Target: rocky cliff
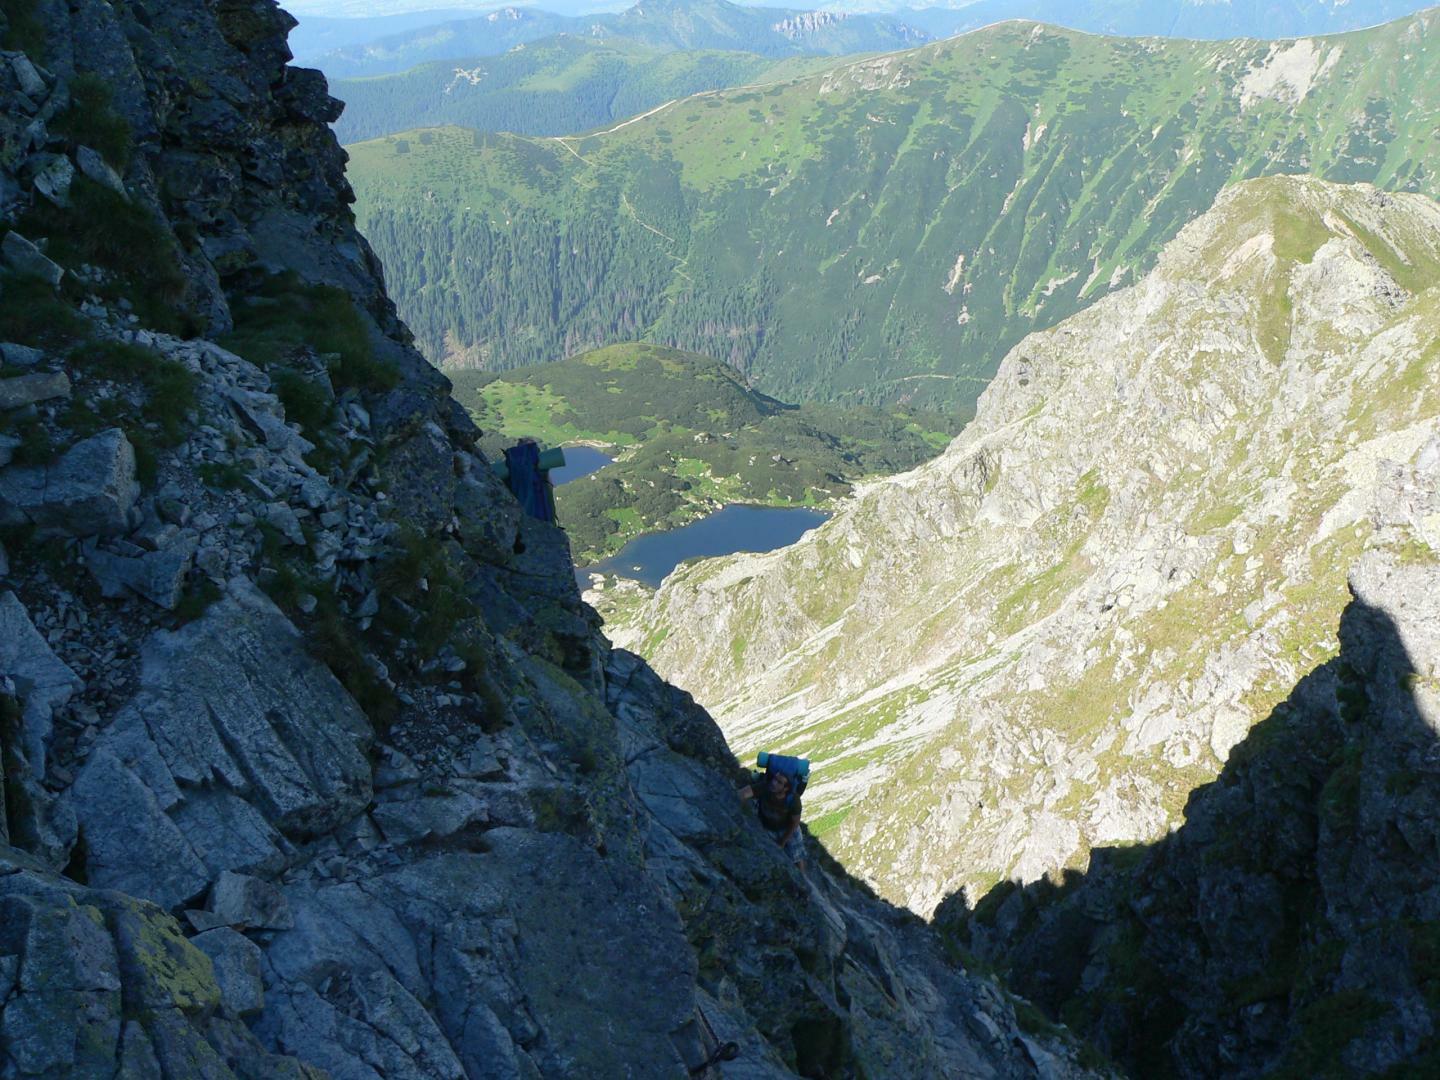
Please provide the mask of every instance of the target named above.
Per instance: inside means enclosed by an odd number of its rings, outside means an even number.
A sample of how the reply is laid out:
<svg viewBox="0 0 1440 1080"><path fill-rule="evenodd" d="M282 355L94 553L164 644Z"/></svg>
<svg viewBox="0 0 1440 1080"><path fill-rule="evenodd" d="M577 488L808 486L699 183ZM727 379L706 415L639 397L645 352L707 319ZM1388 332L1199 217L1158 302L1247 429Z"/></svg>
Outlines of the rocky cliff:
<svg viewBox="0 0 1440 1080"><path fill-rule="evenodd" d="M1098 850L1087 873L994 891L973 911L957 900L943 907L939 919L968 947L1006 967L1025 993L1085 1031L1140 1074L1185 1076L1434 1075L1440 1066L1437 1036L1440 867L1435 809L1440 783L1440 562L1431 546L1440 497L1440 441L1431 440L1411 467L1386 467L1374 492L1371 544L1349 573L1350 600L1340 621L1338 655L1304 675L1287 698L1234 749L1219 779L1190 796L1183 826L1156 845Z"/></svg>
<svg viewBox="0 0 1440 1080"><path fill-rule="evenodd" d="M736 763L711 719L631 654L609 648L575 591L563 533L523 517L474 446L478 435L392 314L376 263L351 221L341 153L324 126L338 111L318 73L286 67L288 19L268 0L6 0L0 17L0 753L0 1077L217 1077L1066 1076L1083 1072L1065 1042L1023 1030L1005 993L945 962L930 929L871 895L819 852L803 879L735 801ZM722 1066L705 1063L727 1041L739 1054Z"/></svg>
<svg viewBox="0 0 1440 1080"><path fill-rule="evenodd" d="M862 491L830 522L785 552L704 562L673 575L651 601L611 606L619 635L713 711L736 746L802 752L818 761L810 797L827 845L887 896L926 913L959 888L974 904L995 884L1085 866L1092 848L1161 838L1180 821L1191 790L1218 775L1235 748L1305 675L1335 657L1348 573L1375 534L1367 508L1393 467L1411 464L1440 428L1440 367L1434 363L1440 276L1440 208L1427 199L1297 177L1239 183L1176 238L1147 279L1016 347L983 398L977 419L936 462ZM1418 560L1440 541L1434 517L1420 519L1411 552Z"/></svg>

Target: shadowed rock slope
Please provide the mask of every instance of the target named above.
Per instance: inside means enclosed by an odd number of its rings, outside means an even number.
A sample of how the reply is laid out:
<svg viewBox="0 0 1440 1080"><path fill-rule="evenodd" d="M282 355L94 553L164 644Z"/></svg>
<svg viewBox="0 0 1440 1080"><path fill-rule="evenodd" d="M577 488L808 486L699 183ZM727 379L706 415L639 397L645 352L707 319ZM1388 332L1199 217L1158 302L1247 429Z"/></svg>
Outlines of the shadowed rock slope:
<svg viewBox="0 0 1440 1080"><path fill-rule="evenodd" d="M1236 747L1219 779L1190 796L1182 828L1154 846L1098 850L1088 872L1020 888L1000 887L971 912L959 898L941 908L940 919L967 945L1009 969L1023 992L1094 1036L1113 1055L1147 1076L1430 1076L1440 1070L1439 1012L1440 868L1435 807L1440 796L1440 562L1431 546L1440 500L1440 442L1430 442L1413 467L1386 467L1375 494L1372 547L1349 572L1350 601L1340 622L1338 655L1306 674L1283 702Z"/></svg>
<svg viewBox="0 0 1440 1080"><path fill-rule="evenodd" d="M1159 839L1177 822L1191 790L1214 778L1250 728L1284 700L1299 678L1334 655L1347 575L1374 532L1367 508L1391 463L1411 464L1440 428L1440 367L1434 362L1440 278L1440 210L1430 199L1300 178L1271 178L1234 186L1167 248L1151 276L1012 350L966 431L933 463L866 488L829 522L786 551L683 567L628 623L658 669L711 708L736 746L804 752L819 764L807 801L831 850L888 896L925 913L962 886L973 903L1001 880L1033 881L1052 870L1084 866L1092 847Z"/></svg>
<svg viewBox="0 0 1440 1080"><path fill-rule="evenodd" d="M337 112L318 73L286 68L288 19L269 0L29 1L0 12L0 754L0 1077L677 1077L722 1073L702 1064L723 1039L740 1046L724 1076L1070 1076L1081 1072L1061 1042L1024 1033L1004 992L945 963L929 930L827 865L803 880L736 803L734 760L710 718L631 655L609 649L575 592L564 534L523 517L474 447L478 434L395 318L373 257L352 226L341 153L324 126Z"/></svg>

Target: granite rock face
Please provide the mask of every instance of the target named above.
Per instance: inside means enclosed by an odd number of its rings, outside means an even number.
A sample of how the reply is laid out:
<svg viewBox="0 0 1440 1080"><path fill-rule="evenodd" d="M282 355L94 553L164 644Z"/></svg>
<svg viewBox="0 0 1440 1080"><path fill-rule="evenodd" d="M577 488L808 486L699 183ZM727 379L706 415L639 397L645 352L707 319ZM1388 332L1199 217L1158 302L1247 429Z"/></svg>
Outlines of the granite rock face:
<svg viewBox="0 0 1440 1080"><path fill-rule="evenodd" d="M32 229L6 233L9 266L54 319L7 342L3 363L24 368L0 447L0 522L6 526L0 607L0 1076L137 1078L719 1076L708 1060L733 1040L726 1076L1089 1076L1067 1035L1028 1033L1006 991L953 965L928 927L870 895L820 854L804 879L734 797L738 766L710 717L631 655L611 649L576 592L565 534L523 516L476 446L477 432L395 318L374 259L352 225L341 151L326 127L339 110L318 74L286 67L288 18L269 0L41 3L23 38L37 55L10 50L0 73L0 220ZM72 218L97 200L151 230L166 318L117 269L73 259L33 225L79 235L95 223ZM243 333L217 341L245 312L280 310L294 300L322 308L275 357ZM106 120L93 147L55 119L82 97ZM341 325L344 352L327 353L312 340Z"/></svg>

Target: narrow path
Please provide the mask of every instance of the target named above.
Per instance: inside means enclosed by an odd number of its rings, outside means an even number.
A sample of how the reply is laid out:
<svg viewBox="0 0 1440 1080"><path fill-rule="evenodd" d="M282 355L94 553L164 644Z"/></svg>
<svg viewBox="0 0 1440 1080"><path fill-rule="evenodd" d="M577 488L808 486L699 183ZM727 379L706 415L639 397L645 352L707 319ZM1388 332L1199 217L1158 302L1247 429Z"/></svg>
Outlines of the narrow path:
<svg viewBox="0 0 1440 1080"><path fill-rule="evenodd" d="M630 202L626 193L621 192L621 203L641 227L665 239L671 243L678 243L675 239L658 229L644 222L639 216Z"/></svg>

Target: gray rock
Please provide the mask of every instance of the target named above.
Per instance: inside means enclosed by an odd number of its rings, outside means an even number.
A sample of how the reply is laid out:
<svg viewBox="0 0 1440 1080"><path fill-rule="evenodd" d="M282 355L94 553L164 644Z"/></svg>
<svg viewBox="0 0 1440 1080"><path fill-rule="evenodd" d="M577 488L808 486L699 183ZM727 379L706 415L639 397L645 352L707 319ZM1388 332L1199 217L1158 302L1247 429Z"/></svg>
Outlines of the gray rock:
<svg viewBox="0 0 1440 1080"><path fill-rule="evenodd" d="M0 380L0 410L10 410L58 398L70 398L71 386L67 375L62 372L28 374Z"/></svg>
<svg viewBox="0 0 1440 1080"><path fill-rule="evenodd" d="M75 175L75 167L67 157L57 154L42 155L41 160L34 163L35 169L32 182L37 193L58 207L68 206L70 189Z"/></svg>
<svg viewBox="0 0 1440 1080"><path fill-rule="evenodd" d="M211 959L223 1005L237 1015L249 1015L260 1011L264 1005L264 990L261 972L261 952L258 946L236 931L226 926L201 933L190 941Z"/></svg>
<svg viewBox="0 0 1440 1080"><path fill-rule="evenodd" d="M313 449L313 445L286 424L278 399L273 395L232 386L226 390L227 397L241 420L262 438L267 448L279 454L295 467L304 467L303 455Z"/></svg>
<svg viewBox="0 0 1440 1080"><path fill-rule="evenodd" d="M17 81L22 93L37 101L43 100L48 94L48 86L33 64L23 53L14 53L9 56L9 66Z"/></svg>
<svg viewBox="0 0 1440 1080"><path fill-rule="evenodd" d="M129 527L129 512L138 496L134 452L120 428L111 428L72 446L58 461L45 466L11 467L0 473L0 523L13 524L33 523L44 530L82 536L119 534Z"/></svg>
<svg viewBox="0 0 1440 1080"><path fill-rule="evenodd" d="M263 509L263 520L279 531L291 545L305 546L306 538L294 510L286 504L277 502L270 504Z"/></svg>
<svg viewBox="0 0 1440 1080"><path fill-rule="evenodd" d="M83 684L77 675L56 656L32 623L25 608L12 592L0 593L0 677L8 677L15 687L21 706L21 723L22 751L35 778L44 779L46 753L52 729L52 714L82 688Z"/></svg>
<svg viewBox="0 0 1440 1080"><path fill-rule="evenodd" d="M71 793L71 802L86 834L91 884L124 889L171 907L194 897L225 869L275 873L293 853L288 840L328 832L363 810L370 797L369 722L331 673L308 654L297 630L253 585L240 579L197 620L174 632L157 632L143 646L139 692L100 736Z"/></svg>
<svg viewBox="0 0 1440 1080"><path fill-rule="evenodd" d="M14 451L22 445L22 441L18 438L11 436L0 434L0 469L9 464L13 458Z"/></svg>
<svg viewBox="0 0 1440 1080"><path fill-rule="evenodd" d="M44 352L40 349L9 342L0 342L0 361L9 366L22 367L31 367L39 363L44 357Z"/></svg>
<svg viewBox="0 0 1440 1080"><path fill-rule="evenodd" d="M488 821L487 803L468 792L457 791L446 795L434 795L396 801L382 802L373 809L371 816L389 842L393 844L412 843L425 838L441 839L452 835L472 824Z"/></svg>
<svg viewBox="0 0 1440 1080"><path fill-rule="evenodd" d="M0 580L9 575L10 568L8 556L3 545L4 544L0 544Z"/></svg>
<svg viewBox="0 0 1440 1080"><path fill-rule="evenodd" d="M0 257L9 268L17 273L39 277L53 285L58 285L64 276L64 270L49 258L33 243L18 233L11 231L0 242Z"/></svg>
<svg viewBox="0 0 1440 1080"><path fill-rule="evenodd" d="M227 926L255 929L289 929L295 924L288 902L283 894L277 888L256 877L226 871L221 873L212 889L208 907L213 916Z"/></svg>
<svg viewBox="0 0 1440 1080"><path fill-rule="evenodd" d="M167 610L173 610L180 600L185 578L189 571L199 540L192 536L176 541L163 550L147 552L138 556L126 556L95 548L85 553L86 565L101 586L103 595L109 598L118 598L130 593L140 596Z"/></svg>
<svg viewBox="0 0 1440 1080"><path fill-rule="evenodd" d="M104 159L98 152L86 146L80 146L75 153L75 162L82 174L94 182L99 184L122 196L128 195L121 177Z"/></svg>

